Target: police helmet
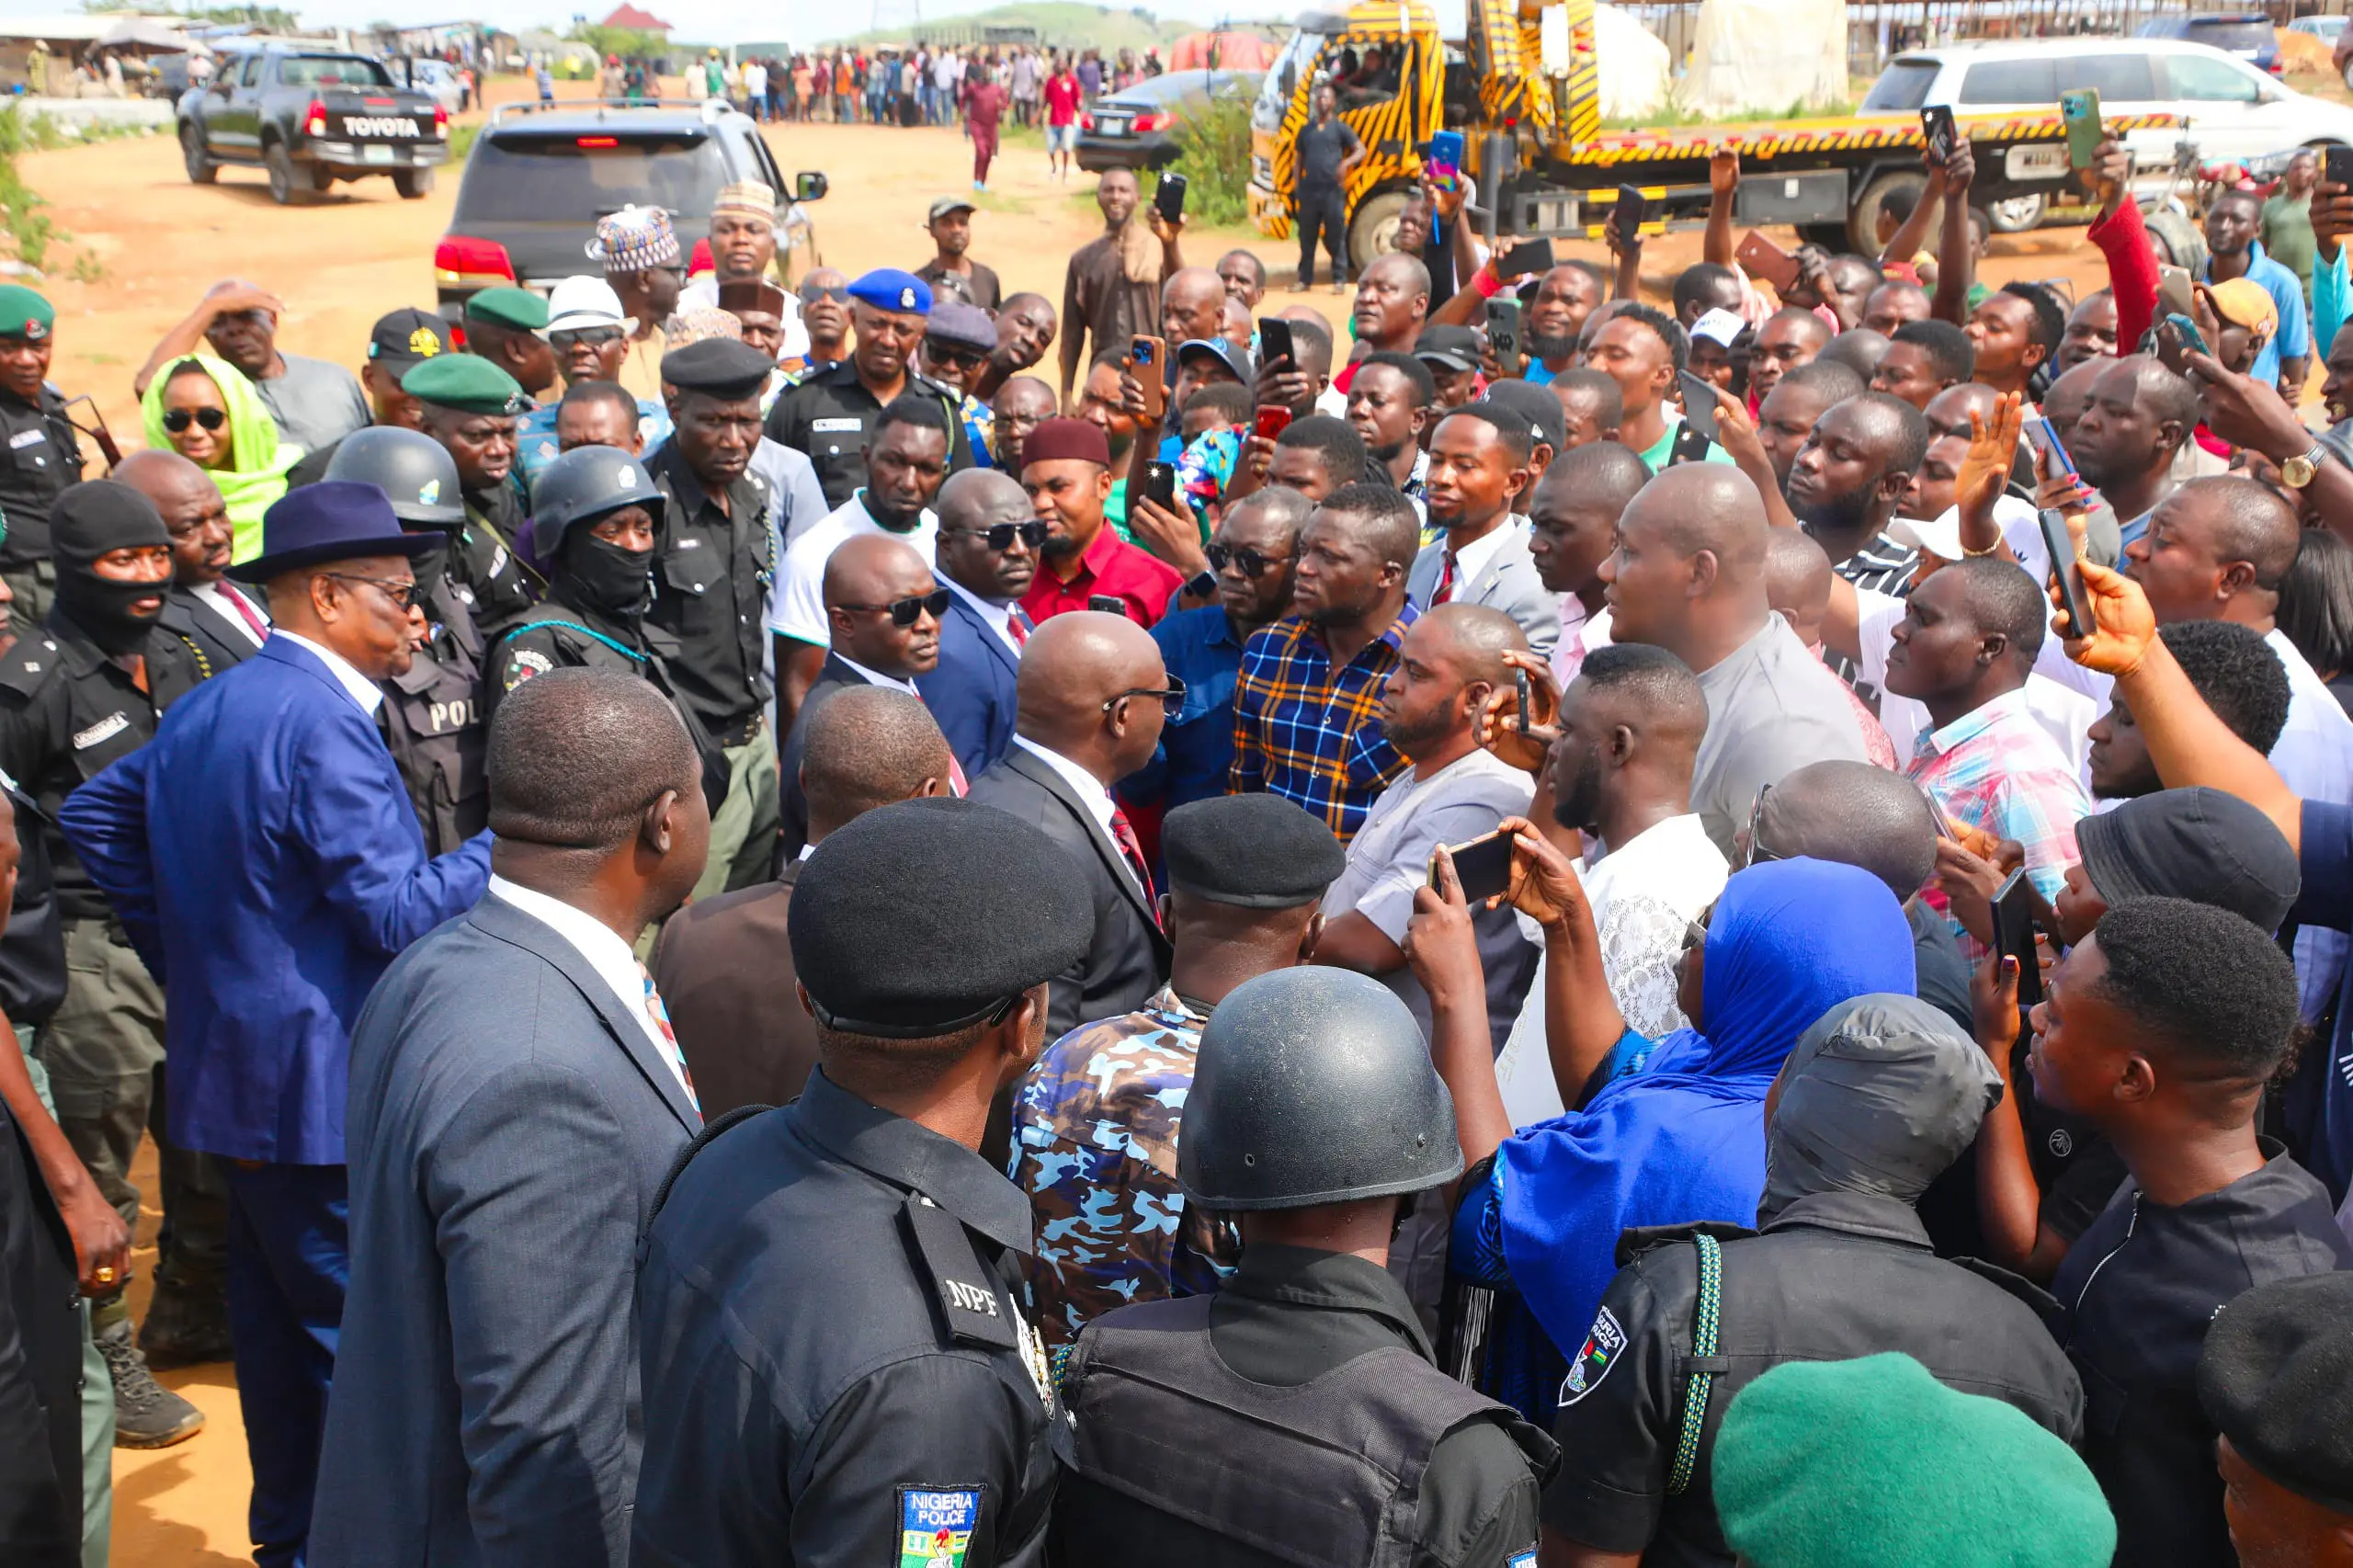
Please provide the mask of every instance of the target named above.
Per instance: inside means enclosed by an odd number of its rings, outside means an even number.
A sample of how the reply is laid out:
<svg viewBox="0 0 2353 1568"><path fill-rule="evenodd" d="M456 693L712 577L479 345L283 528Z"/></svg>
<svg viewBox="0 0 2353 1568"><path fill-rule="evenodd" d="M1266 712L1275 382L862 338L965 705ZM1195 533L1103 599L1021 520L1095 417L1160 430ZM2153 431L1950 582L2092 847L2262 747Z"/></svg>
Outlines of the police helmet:
<svg viewBox="0 0 2353 1568"><path fill-rule="evenodd" d="M631 506L659 506L664 497L642 461L631 453L617 448L596 445L576 448L559 456L542 471L532 486L534 545L543 560L555 557L567 529L575 523L589 522L617 509Z"/></svg>
<svg viewBox="0 0 2353 1568"><path fill-rule="evenodd" d="M1281 1210L1420 1191L1452 1179L1464 1169L1450 1096L1432 1065L1428 1049L1410 1011L1390 990L1370 977L1334 968L1312 966L1273 971L1238 986L1214 1009L1202 1033L1192 1085L1186 1101L1176 1172L1188 1201L1216 1211Z"/></svg>
<svg viewBox="0 0 2353 1568"><path fill-rule="evenodd" d="M344 437L335 447L323 475L325 480L359 482L376 485L386 493L395 515L404 524L455 528L465 523L460 475L453 459L438 442L420 432L400 427L369 426Z"/></svg>

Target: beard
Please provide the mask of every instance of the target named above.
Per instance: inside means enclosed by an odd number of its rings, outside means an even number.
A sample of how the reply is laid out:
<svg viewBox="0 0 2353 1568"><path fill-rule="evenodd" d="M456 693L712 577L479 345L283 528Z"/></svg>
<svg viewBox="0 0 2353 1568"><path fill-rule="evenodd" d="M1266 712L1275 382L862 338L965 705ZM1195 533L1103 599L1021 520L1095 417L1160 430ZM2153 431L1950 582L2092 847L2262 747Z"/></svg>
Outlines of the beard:
<svg viewBox="0 0 2353 1568"><path fill-rule="evenodd" d="M1530 359L1548 361L1568 358L1575 347L1576 338L1574 334L1551 335L1524 330L1524 343L1526 353Z"/></svg>
<svg viewBox="0 0 2353 1568"><path fill-rule="evenodd" d="M1866 528L1874 498L1872 487L1865 487L1825 500L1802 505L1790 500L1791 510L1810 531L1845 537Z"/></svg>
<svg viewBox="0 0 2353 1568"><path fill-rule="evenodd" d="M1554 820L1560 825L1580 832L1589 831L1594 827L1600 802L1601 780L1600 758L1597 751L1588 749L1563 790L1556 797L1553 808Z"/></svg>

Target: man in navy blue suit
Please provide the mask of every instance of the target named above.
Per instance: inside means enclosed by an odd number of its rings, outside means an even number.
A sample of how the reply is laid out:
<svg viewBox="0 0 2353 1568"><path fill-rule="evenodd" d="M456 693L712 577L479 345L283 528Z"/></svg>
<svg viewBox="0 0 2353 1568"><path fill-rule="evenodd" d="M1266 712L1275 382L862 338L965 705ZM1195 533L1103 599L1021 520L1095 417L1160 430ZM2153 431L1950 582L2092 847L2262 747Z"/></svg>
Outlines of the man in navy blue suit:
<svg viewBox="0 0 2353 1568"><path fill-rule="evenodd" d="M267 588L273 631L257 653L173 705L152 741L76 790L60 812L63 831L167 995L168 1134L176 1146L219 1156L230 1191L228 1309L254 1483L249 1522L261 1568L288 1568L302 1560L347 1271L345 1126L350 1027L374 982L404 947L474 903L489 881L489 833L430 859L409 796L374 722L381 687L410 665L415 561L445 548L440 534L406 534L381 489L330 481L294 490L266 514L262 554L230 574Z"/></svg>
<svg viewBox="0 0 2353 1568"><path fill-rule="evenodd" d="M974 468L950 476L938 493L938 576L953 595L948 615L941 619L939 665L915 683L968 777L976 778L1002 756L1013 739L1018 659L1032 625L1018 601L1034 581L1046 530L1019 483L1003 472Z"/></svg>

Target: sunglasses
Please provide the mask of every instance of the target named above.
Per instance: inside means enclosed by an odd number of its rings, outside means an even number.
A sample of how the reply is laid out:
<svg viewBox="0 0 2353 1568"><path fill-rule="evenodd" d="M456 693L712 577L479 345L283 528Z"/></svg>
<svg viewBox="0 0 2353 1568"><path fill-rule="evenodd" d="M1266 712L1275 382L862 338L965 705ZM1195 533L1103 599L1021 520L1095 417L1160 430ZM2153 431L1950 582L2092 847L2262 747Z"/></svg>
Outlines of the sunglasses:
<svg viewBox="0 0 2353 1568"><path fill-rule="evenodd" d="M830 286L804 285L799 292L799 296L804 304L813 304L821 299L829 300L839 304L847 304L850 298L848 284Z"/></svg>
<svg viewBox="0 0 2353 1568"><path fill-rule="evenodd" d="M567 350L579 346L604 347L619 340L625 335L620 326L599 326L596 327L555 330L549 334L549 342L559 350Z"/></svg>
<svg viewBox="0 0 2353 1568"><path fill-rule="evenodd" d="M208 431L217 431L226 424L228 416L224 410L212 407L192 410L170 410L162 415L161 423L166 431L173 434L185 433L193 422Z"/></svg>
<svg viewBox="0 0 2353 1568"><path fill-rule="evenodd" d="M327 573L320 574L340 582L365 584L379 590L404 610L419 607L424 603L428 588L427 584L415 580L389 580L354 574Z"/></svg>
<svg viewBox="0 0 2353 1568"><path fill-rule="evenodd" d="M901 629L912 627L926 613L936 619L946 613L951 602L950 590L938 588L927 595L906 597L885 604L840 604L836 608L856 612L888 613L893 625Z"/></svg>
<svg viewBox="0 0 2353 1568"><path fill-rule="evenodd" d="M1231 562L1244 576L1255 579L1263 575L1273 567L1291 559L1287 556L1269 556L1253 547L1230 547L1221 542L1213 542L1205 547L1204 552L1213 570L1222 573Z"/></svg>
<svg viewBox="0 0 2353 1568"><path fill-rule="evenodd" d="M1760 840L1761 821L1767 800L1772 786L1767 783L1759 789L1753 805L1746 834L1747 852L1738 869L1779 859L1779 854L1763 846Z"/></svg>
<svg viewBox="0 0 2353 1568"><path fill-rule="evenodd" d="M1179 715L1188 689L1186 681L1171 673L1165 677L1169 684L1164 688L1131 688L1114 695L1102 704L1102 711L1108 713L1112 707L1132 697L1152 697L1161 699L1168 717Z"/></svg>
<svg viewBox="0 0 2353 1568"><path fill-rule="evenodd" d="M977 368L988 363L989 354L961 347L949 347L938 344L929 344L926 350L934 362L968 369Z"/></svg>
<svg viewBox="0 0 2353 1568"><path fill-rule="evenodd" d="M1000 553L1011 549L1017 538L1032 551L1040 550L1048 536L1048 528L1043 522L1032 521L995 523L984 528L942 527L938 530L942 534L974 535L983 537L988 550Z"/></svg>

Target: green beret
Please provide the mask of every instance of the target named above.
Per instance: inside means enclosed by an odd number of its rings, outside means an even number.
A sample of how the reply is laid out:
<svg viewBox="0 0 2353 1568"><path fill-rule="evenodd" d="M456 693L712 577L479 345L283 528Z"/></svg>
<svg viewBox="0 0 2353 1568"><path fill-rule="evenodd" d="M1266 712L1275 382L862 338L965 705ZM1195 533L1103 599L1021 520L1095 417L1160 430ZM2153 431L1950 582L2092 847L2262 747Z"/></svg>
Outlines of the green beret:
<svg viewBox="0 0 2353 1568"><path fill-rule="evenodd" d="M548 327L551 317L547 300L540 294L520 287L502 286L481 290L467 299L464 309L468 318L486 321L523 331L540 332Z"/></svg>
<svg viewBox="0 0 2353 1568"><path fill-rule="evenodd" d="M49 337L53 330L54 311L50 301L35 291L22 285L0 285L0 336L21 337L37 342Z"/></svg>
<svg viewBox="0 0 2353 1568"><path fill-rule="evenodd" d="M1846 1361L1785 1363L1765 1372L1732 1400L1712 1452L1713 1493L1723 1537L1742 1560L1756 1568L1881 1568L1887 1564L1934 1564L1938 1568L2108 1568L2116 1548L2115 1522L2096 1480L2065 1442L2006 1403L1948 1389L1908 1355L1887 1353Z"/></svg>
<svg viewBox="0 0 2353 1568"><path fill-rule="evenodd" d="M527 407L521 387L511 376L486 359L471 354L440 355L422 361L402 377L401 389L424 403L469 413L497 415L515 415Z"/></svg>

